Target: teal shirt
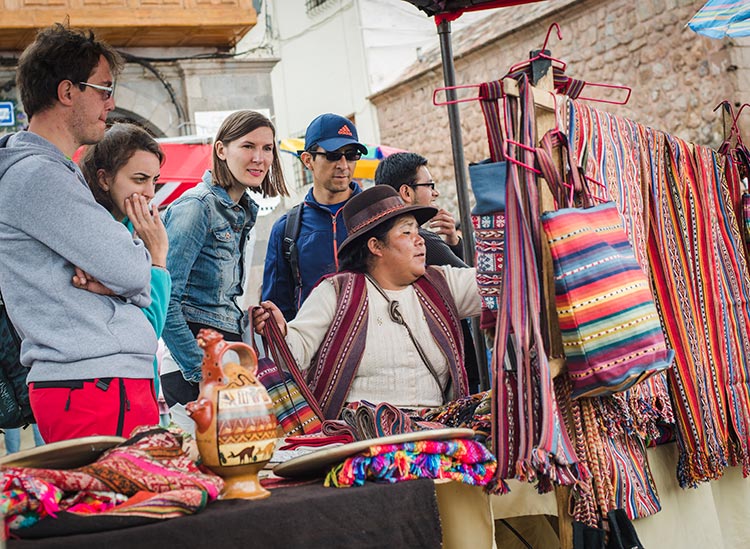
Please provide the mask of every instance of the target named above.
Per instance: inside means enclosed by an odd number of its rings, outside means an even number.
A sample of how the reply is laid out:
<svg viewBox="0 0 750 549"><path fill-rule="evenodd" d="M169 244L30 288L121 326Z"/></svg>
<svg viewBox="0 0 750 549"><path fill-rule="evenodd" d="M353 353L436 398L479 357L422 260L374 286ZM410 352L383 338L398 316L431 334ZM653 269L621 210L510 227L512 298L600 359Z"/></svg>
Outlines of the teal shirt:
<svg viewBox="0 0 750 549"><path fill-rule="evenodd" d="M142 308L142 310L154 329L157 337L160 338L165 324L167 311L171 292L171 278L167 270L159 267L151 267L151 303L148 307ZM132 234L134 230L133 226L129 219L125 217L122 222Z"/></svg>
<svg viewBox="0 0 750 549"><path fill-rule="evenodd" d="M172 282L169 272L165 269L158 267L151 267L151 304L147 307L141 309L153 327L157 338L160 338L165 324L171 291ZM158 397L159 388L158 361L154 357L154 377L155 391ZM125 217L122 222L132 234L134 230L133 226L129 219Z"/></svg>

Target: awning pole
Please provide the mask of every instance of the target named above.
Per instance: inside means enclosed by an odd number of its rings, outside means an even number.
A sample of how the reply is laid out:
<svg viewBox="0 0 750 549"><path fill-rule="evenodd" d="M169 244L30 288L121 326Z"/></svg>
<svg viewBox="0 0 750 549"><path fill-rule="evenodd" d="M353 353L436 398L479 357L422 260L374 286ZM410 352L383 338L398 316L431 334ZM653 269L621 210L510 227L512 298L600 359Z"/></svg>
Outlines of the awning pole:
<svg viewBox="0 0 750 549"><path fill-rule="evenodd" d="M464 260L469 266L474 266L475 243L470 211L465 170L465 162L458 104L449 102L456 99L456 91L448 88L446 95L449 124L460 221L463 237L462 241ZM456 86L451 37L451 22L444 19L437 26L440 42L445 87ZM476 316L472 321L472 331L476 352L479 371L480 390L484 391L490 388L488 372L486 350L482 333L479 326L479 320Z"/></svg>

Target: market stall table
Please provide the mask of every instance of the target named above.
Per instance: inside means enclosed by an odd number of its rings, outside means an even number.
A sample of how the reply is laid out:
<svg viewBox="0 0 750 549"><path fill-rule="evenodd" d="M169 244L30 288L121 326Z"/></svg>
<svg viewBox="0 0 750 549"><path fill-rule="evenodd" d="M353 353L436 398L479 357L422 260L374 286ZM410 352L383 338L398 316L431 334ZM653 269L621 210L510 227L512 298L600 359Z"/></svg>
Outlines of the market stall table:
<svg viewBox="0 0 750 549"><path fill-rule="evenodd" d="M41 539L10 540L6 546L11 549L92 548L163 549L169 547L261 547L269 549L275 547L387 547L432 548L441 546L441 529L434 483L430 480L418 480L396 484L377 484L368 482L363 487L340 489L323 487L319 480L312 484L273 489L271 498L253 501L239 500L223 500L210 503L205 510L195 515L128 527L130 519L111 517L81 517L62 513L59 519L37 524L26 532L55 536Z"/></svg>

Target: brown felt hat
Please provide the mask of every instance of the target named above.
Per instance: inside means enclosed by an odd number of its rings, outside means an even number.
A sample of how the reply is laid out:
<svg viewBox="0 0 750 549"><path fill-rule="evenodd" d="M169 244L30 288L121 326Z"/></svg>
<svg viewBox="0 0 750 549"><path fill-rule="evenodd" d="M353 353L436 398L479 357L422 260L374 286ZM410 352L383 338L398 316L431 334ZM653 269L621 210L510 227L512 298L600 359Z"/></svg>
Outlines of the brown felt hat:
<svg viewBox="0 0 750 549"><path fill-rule="evenodd" d="M420 226L437 214L437 208L429 206L409 205L405 204L398 193L390 185L376 185L352 197L344 206L342 212L344 223L347 229L348 236L339 248L338 253L339 257L350 244L382 223L392 218L406 214L413 214Z"/></svg>

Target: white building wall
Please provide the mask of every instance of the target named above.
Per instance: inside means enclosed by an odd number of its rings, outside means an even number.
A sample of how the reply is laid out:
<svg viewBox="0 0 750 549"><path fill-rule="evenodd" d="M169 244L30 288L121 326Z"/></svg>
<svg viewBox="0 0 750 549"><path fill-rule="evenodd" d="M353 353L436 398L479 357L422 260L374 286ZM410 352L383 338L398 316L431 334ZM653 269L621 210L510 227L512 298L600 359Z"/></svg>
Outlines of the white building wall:
<svg viewBox="0 0 750 549"><path fill-rule="evenodd" d="M373 141L377 136L373 110L368 106L369 85L358 5L356 0L329 0L322 6L307 13L304 0L277 0L272 3L274 25L278 33L278 52L281 62L272 72L272 81L279 131L282 136L301 136L309 122L320 113L333 112L346 116L354 115L361 139Z"/></svg>
<svg viewBox="0 0 750 549"><path fill-rule="evenodd" d="M354 116L361 140L371 143L381 143L376 110L367 97L391 83L407 67L416 61L422 50L438 45L438 38L434 21L404 0L329 0L307 13L304 0L265 0L263 10L270 10L276 54L281 60L272 73L277 128L281 137L301 136L309 122L320 113L333 112L346 116ZM453 25L454 30L485 16L487 12L462 15ZM399 143L383 143L398 147Z"/></svg>

